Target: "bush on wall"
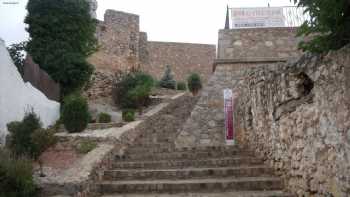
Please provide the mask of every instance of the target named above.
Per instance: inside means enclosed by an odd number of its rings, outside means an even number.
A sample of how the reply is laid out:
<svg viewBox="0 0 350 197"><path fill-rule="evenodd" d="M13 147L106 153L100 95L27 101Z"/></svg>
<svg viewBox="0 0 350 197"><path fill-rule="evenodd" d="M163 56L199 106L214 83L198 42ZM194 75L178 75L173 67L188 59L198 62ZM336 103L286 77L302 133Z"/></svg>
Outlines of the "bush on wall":
<svg viewBox="0 0 350 197"><path fill-rule="evenodd" d="M150 94L154 83L153 78L149 75L139 72L134 73L130 73L123 76L120 81L116 82L113 87L112 95L116 105L124 109L128 109L129 108L134 109L141 108L149 103L149 98Z"/></svg>
<svg viewBox="0 0 350 197"><path fill-rule="evenodd" d="M124 109L122 113L122 119L127 122L131 122L135 120L135 111L132 109Z"/></svg>
<svg viewBox="0 0 350 197"><path fill-rule="evenodd" d="M188 78L188 87L190 91L191 91L193 95L197 95L199 91L200 91L202 87L202 83L200 77L197 73L195 73L191 74Z"/></svg>
<svg viewBox="0 0 350 197"><path fill-rule="evenodd" d="M98 116L98 122L101 123L110 123L111 121L111 116L109 114L105 113L100 113Z"/></svg>
<svg viewBox="0 0 350 197"><path fill-rule="evenodd" d="M177 90L187 90L187 86L186 83L181 81L182 82L178 82L177 85Z"/></svg>
<svg viewBox="0 0 350 197"><path fill-rule="evenodd" d="M160 87L170 89L176 89L176 81L174 80L174 76L172 74L171 67L168 65L167 65L163 76L161 80L159 82Z"/></svg>
<svg viewBox="0 0 350 197"><path fill-rule="evenodd" d="M62 120L65 127L68 131L69 132L74 133L81 132L86 128L88 124L90 119L90 115L88 109L88 105L86 99L81 96L78 94L72 94L64 99L63 109L62 114Z"/></svg>

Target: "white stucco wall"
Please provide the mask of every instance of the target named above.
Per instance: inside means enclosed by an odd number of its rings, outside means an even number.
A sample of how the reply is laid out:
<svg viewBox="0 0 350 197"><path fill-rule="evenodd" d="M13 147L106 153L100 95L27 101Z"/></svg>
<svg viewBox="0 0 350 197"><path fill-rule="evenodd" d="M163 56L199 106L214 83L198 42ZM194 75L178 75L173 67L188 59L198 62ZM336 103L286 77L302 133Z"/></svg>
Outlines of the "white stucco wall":
<svg viewBox="0 0 350 197"><path fill-rule="evenodd" d="M5 46L4 42L0 37L0 145L5 143L5 137L7 133L7 123L14 121L18 121L22 120L26 112L30 111L32 109L39 116L44 127L46 127L55 123L55 121L59 119L60 109L60 104L54 101L49 100L44 94L35 88L29 83L25 83L19 73L17 69L13 63L11 58Z"/></svg>

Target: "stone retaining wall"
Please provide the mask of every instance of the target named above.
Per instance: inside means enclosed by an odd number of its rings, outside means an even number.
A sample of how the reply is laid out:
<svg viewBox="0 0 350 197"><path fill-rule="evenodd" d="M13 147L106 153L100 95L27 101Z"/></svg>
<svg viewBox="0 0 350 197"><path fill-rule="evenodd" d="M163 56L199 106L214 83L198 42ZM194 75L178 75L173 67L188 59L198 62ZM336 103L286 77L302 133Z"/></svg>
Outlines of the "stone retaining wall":
<svg viewBox="0 0 350 197"><path fill-rule="evenodd" d="M327 196L344 197L350 195L350 104L349 100L350 68L350 46L339 51L320 57L305 56L295 63L261 67L247 71L247 77L241 82L236 114L239 131L239 142L246 145L267 161L272 166L284 177L288 188L299 196Z"/></svg>

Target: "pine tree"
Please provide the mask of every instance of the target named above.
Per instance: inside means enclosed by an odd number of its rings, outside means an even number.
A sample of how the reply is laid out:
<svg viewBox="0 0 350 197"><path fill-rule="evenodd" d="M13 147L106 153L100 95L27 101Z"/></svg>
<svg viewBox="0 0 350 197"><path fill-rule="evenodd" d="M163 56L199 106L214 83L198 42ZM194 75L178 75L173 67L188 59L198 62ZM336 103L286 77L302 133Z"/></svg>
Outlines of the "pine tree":
<svg viewBox="0 0 350 197"><path fill-rule="evenodd" d="M174 76L172 74L171 67L168 65L167 64L165 71L165 72L162 78L159 83L160 87L161 87L169 89L176 89L176 81L174 80Z"/></svg>

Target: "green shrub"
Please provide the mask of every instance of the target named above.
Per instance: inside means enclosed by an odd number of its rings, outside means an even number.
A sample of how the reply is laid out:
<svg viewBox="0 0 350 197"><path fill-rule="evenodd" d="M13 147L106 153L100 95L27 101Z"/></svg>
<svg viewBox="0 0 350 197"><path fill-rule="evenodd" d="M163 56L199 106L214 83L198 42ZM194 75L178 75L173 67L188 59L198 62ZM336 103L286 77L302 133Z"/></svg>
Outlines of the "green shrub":
<svg viewBox="0 0 350 197"><path fill-rule="evenodd" d="M31 137L33 133L37 130L41 128L41 125L39 117L32 111L33 112L26 113L22 121L20 122L12 122L7 125L8 130L10 133L9 143L8 141L7 144L10 150L17 156L22 155L34 156L34 144L32 143L32 139Z"/></svg>
<svg viewBox="0 0 350 197"><path fill-rule="evenodd" d="M35 62L39 64L41 68L47 72L53 79L61 85L61 91L65 96L73 91L80 89L89 79L93 71L93 66L86 61L89 55L95 52L97 48L97 41L95 35L97 22L90 14L90 10L88 2L83 0L55 0L45 1L29 0L27 6L28 13L24 21L27 25L27 30L31 38L27 45L28 53L31 54Z"/></svg>
<svg viewBox="0 0 350 197"><path fill-rule="evenodd" d="M149 100L149 96L152 88L154 84L153 78L149 75L139 72L135 73L130 73L123 76L120 81L115 83L113 89L112 94L115 104L124 109L132 108L134 109L139 108L148 104Z"/></svg>
<svg viewBox="0 0 350 197"><path fill-rule="evenodd" d="M185 82L178 82L177 85L177 90L187 90L187 87Z"/></svg>
<svg viewBox="0 0 350 197"><path fill-rule="evenodd" d="M169 65L167 65L163 76L159 83L160 87L170 89L176 89L176 81L174 79L174 75L173 77L171 69Z"/></svg>
<svg viewBox="0 0 350 197"><path fill-rule="evenodd" d="M98 116L98 122L101 123L110 123L111 121L111 116L109 114L105 113L100 113Z"/></svg>
<svg viewBox="0 0 350 197"><path fill-rule="evenodd" d="M97 147L97 143L95 142L88 141L84 141L80 143L79 143L76 148L76 151L80 154L86 154L90 152L96 148Z"/></svg>
<svg viewBox="0 0 350 197"><path fill-rule="evenodd" d="M21 157L17 158L13 157L9 152L3 149L0 149L0 197L33 197L37 196L37 188L34 182L33 177L33 169L31 163L31 161Z"/></svg>
<svg viewBox="0 0 350 197"><path fill-rule="evenodd" d="M135 110L131 109L125 109L124 111L123 109L122 115L122 119L127 122L131 122L135 120Z"/></svg>
<svg viewBox="0 0 350 197"><path fill-rule="evenodd" d="M190 91L191 91L193 95L197 95L197 94L202 87L202 85L200 77L197 73L195 73L191 74L188 78L188 87Z"/></svg>
<svg viewBox="0 0 350 197"><path fill-rule="evenodd" d="M64 101L63 107L62 116L63 123L65 127L69 132L74 133L81 132L86 128L90 118L90 115L88 111L88 105L86 99L79 95L74 94L65 98Z"/></svg>
<svg viewBox="0 0 350 197"><path fill-rule="evenodd" d="M37 129L31 136L31 140L33 145L32 154L35 159L36 159L47 149L53 145L57 142L57 140L54 134L55 134L55 131L51 129Z"/></svg>

